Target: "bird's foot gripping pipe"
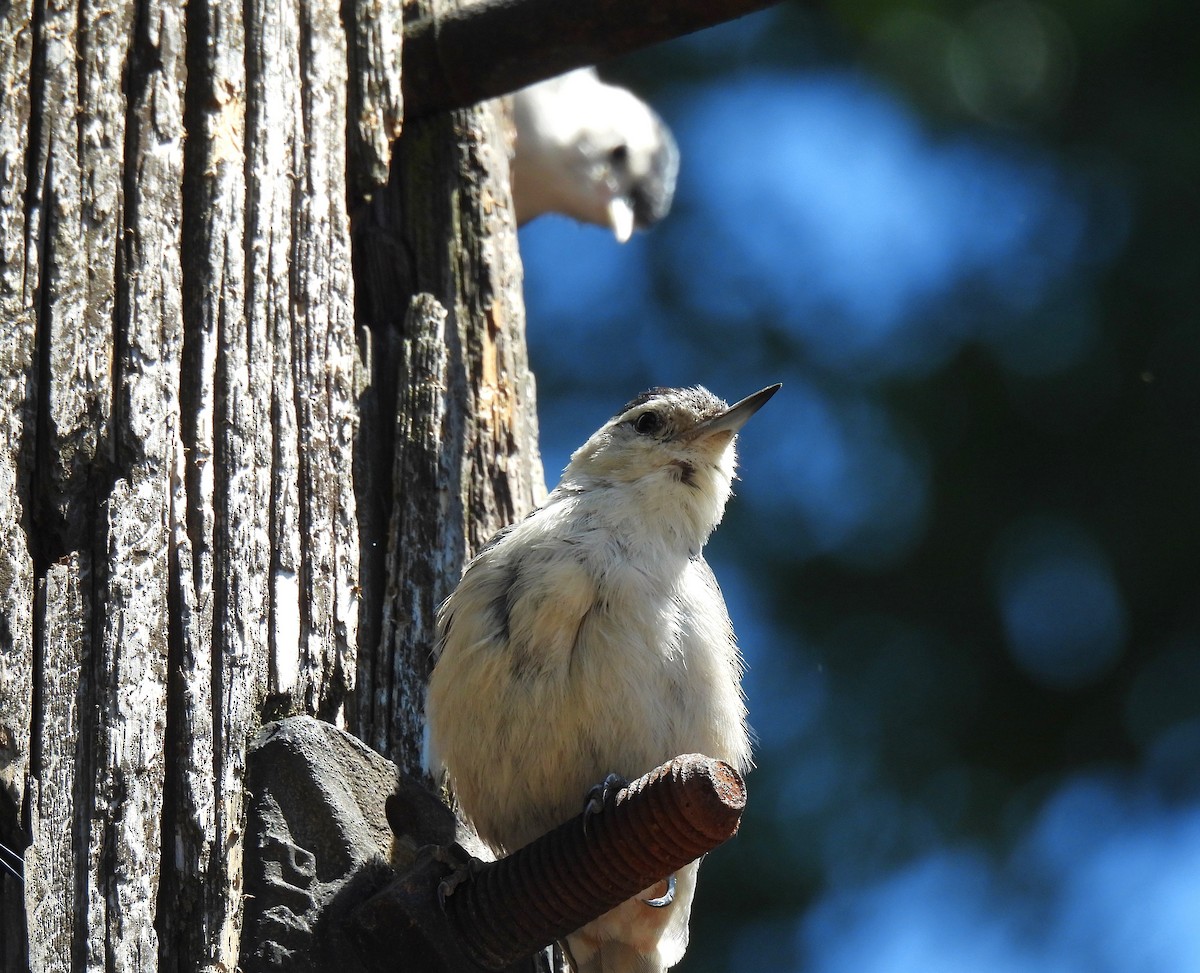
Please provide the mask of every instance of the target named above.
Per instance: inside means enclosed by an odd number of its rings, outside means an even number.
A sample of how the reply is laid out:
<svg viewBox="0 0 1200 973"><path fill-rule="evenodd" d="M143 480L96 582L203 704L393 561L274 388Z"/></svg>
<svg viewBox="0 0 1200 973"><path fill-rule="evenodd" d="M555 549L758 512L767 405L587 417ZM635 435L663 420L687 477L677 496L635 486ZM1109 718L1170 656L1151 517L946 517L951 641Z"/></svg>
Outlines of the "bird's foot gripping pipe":
<svg viewBox="0 0 1200 973"><path fill-rule="evenodd" d="M582 810L584 833L587 834L588 822L591 817L602 812L607 807L614 803L620 791L628 785L628 779L616 773L609 773L603 781L591 787L587 793Z"/></svg>

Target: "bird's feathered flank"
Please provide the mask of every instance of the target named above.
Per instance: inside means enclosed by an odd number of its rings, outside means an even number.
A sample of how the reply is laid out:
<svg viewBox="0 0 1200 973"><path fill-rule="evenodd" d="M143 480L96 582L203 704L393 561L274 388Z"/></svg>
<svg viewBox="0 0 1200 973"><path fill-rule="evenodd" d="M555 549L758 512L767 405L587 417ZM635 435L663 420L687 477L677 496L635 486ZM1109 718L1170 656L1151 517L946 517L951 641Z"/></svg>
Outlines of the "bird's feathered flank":
<svg viewBox="0 0 1200 973"><path fill-rule="evenodd" d="M621 243L629 239L635 229L651 227L668 214L673 199L680 157L670 130L650 107L626 89L603 82L592 68L583 68L520 90L513 96L513 114L516 133L512 167L512 189L517 221L522 224L546 212L558 212L582 221L609 227Z"/></svg>

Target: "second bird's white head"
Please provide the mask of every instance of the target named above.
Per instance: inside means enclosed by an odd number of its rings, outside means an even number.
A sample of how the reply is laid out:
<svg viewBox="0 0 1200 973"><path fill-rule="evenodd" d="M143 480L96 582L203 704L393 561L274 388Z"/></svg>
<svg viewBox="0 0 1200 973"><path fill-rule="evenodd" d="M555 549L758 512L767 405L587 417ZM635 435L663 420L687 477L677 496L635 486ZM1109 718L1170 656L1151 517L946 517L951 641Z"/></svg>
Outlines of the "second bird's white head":
<svg viewBox="0 0 1200 973"><path fill-rule="evenodd" d="M679 153L669 129L647 104L625 89L603 82L593 68L583 68L526 88L514 94L513 109L516 137L512 171L512 188L517 221L522 224L546 212L559 212L585 222L610 227L620 242L626 242L637 228L648 228L670 212L679 164Z"/></svg>

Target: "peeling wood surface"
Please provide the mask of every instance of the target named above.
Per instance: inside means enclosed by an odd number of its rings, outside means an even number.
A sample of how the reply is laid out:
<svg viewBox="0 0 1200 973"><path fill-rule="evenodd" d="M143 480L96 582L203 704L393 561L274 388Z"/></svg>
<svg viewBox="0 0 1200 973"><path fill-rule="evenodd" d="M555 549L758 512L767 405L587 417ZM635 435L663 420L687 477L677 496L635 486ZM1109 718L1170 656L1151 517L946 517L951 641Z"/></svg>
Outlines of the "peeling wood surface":
<svg viewBox="0 0 1200 973"><path fill-rule="evenodd" d="M263 720L301 711L343 725L407 768L415 767L434 612L470 556L494 530L524 514L544 491L524 338L521 271L508 192L506 118L491 104L421 121L392 146L400 125L399 0L359 0L342 8L299 1L12 0L0 18L0 595L0 840L24 854L25 882L0 874L0 965L5 970L234 971L241 946L246 744ZM351 272L350 198L356 201L355 274Z"/></svg>
<svg viewBox="0 0 1200 973"><path fill-rule="evenodd" d="M18 2L0 18L0 583L0 840L25 856L25 881L0 879L0 965L6 970L234 970L239 952L245 747L256 726L271 713L305 711L339 721L358 666L358 540L352 471L359 364L355 340L346 175L347 49L337 7L297 3Z"/></svg>
<svg viewBox="0 0 1200 973"><path fill-rule="evenodd" d="M520 263L509 188L506 119L500 103L491 103L408 124L393 149L392 180L356 216L355 254L358 319L370 329L368 348L370 386L363 397L360 468L376 472L359 480L364 605L358 691L351 712L352 731L409 772L418 773L424 688L430 665L435 610L457 582L466 561L496 530L526 514L545 492L538 448L533 380L526 357ZM395 469L390 481L377 471Z"/></svg>
<svg viewBox="0 0 1200 973"><path fill-rule="evenodd" d="M22 851L29 842L20 827L20 812L29 800L36 810L41 796L27 791L33 710L34 630L35 583L32 554L23 524L29 513L33 437L29 428L33 414L30 389L35 329L25 256L28 233L25 204L30 103L29 76L33 43L31 3L14 0L7 10L0 32L0 371L0 843ZM17 971L27 962L24 929L25 889L6 869L0 868L0 969Z"/></svg>
<svg viewBox="0 0 1200 973"><path fill-rule="evenodd" d="M350 191L356 198L368 195L387 182L391 153L391 143L401 135L403 112L401 80L402 21L403 17L401 0L354 0L343 5L347 22L351 78L349 151Z"/></svg>

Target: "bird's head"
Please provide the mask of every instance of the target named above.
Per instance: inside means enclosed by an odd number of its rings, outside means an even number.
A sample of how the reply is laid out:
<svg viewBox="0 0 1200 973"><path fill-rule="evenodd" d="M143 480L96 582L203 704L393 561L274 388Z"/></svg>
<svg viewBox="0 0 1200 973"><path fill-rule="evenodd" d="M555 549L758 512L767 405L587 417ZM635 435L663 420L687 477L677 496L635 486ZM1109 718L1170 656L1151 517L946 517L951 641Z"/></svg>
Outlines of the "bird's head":
<svg viewBox="0 0 1200 973"><path fill-rule="evenodd" d="M654 504L653 515L670 518L676 511L699 521L700 532L705 536L720 519L729 494L736 465L734 442L740 428L781 387L776 383L730 406L703 387L650 389L628 403L572 455L562 483L585 489L591 485L628 486L636 490L642 502Z"/></svg>
<svg viewBox="0 0 1200 973"><path fill-rule="evenodd" d="M672 204L679 165L679 152L670 130L651 108L627 90L606 85L602 97L597 98L597 125L581 139L580 154L589 170L592 193L590 220L611 228L618 241L627 243L635 229L647 229L666 217Z"/></svg>
<svg viewBox="0 0 1200 973"><path fill-rule="evenodd" d="M679 165L679 152L670 131L660 117L644 102L625 89L601 81L593 69L581 69L518 92L513 102L517 135L513 165L513 193L519 224L548 211L560 212L577 219L609 227L620 242L626 242L637 228L646 229L665 217L671 208Z"/></svg>

